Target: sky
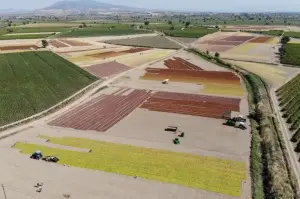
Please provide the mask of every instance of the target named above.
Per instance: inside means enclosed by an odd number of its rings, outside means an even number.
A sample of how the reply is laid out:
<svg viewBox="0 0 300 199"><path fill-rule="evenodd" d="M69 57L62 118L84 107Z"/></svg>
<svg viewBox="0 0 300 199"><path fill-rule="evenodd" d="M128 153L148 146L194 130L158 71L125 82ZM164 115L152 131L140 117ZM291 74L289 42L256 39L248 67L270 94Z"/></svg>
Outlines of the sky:
<svg viewBox="0 0 300 199"><path fill-rule="evenodd" d="M171 10L194 11L200 11L223 12L266 12L287 11L300 12L300 0L238 0L96 0L104 3L109 3L117 5L125 5L133 7L153 9L166 9ZM21 10L25 9L30 10L39 9L50 5L60 0L1 0L1 9L7 9L11 8Z"/></svg>

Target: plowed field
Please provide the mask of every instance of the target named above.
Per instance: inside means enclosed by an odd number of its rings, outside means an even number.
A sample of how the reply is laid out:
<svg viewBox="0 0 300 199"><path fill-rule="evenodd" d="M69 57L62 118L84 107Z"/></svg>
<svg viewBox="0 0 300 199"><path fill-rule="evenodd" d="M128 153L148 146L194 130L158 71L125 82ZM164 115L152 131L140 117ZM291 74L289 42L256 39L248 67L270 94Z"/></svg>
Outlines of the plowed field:
<svg viewBox="0 0 300 199"><path fill-rule="evenodd" d="M106 63L96 65L93 65L88 67L82 68L89 72L95 76L99 78L112 76L112 75L120 73L130 69L131 68L127 66L116 62L110 62Z"/></svg>
<svg viewBox="0 0 300 199"><path fill-rule="evenodd" d="M174 57L175 60L169 59L164 61L165 67L166 65L169 69L178 70L202 70L201 68L183 59L179 57Z"/></svg>
<svg viewBox="0 0 300 199"><path fill-rule="evenodd" d="M0 47L1 52L2 51L15 50L28 50L37 49L39 48L35 45L25 45L21 46L4 46Z"/></svg>
<svg viewBox="0 0 300 199"><path fill-rule="evenodd" d="M135 48L131 49L122 51L110 51L97 54L92 54L87 56L89 56L103 59L112 58L110 57L115 57L128 54L132 53L136 53L141 52L148 50L148 48Z"/></svg>
<svg viewBox="0 0 300 199"><path fill-rule="evenodd" d="M148 109L152 111L167 112L188 115L207 117L218 118L222 118L226 111L235 111L239 112L240 110L239 106L241 99L228 98L216 97L199 95L187 94L176 93L162 92L157 92L148 99L141 107L142 108Z"/></svg>
<svg viewBox="0 0 300 199"><path fill-rule="evenodd" d="M92 45L86 42L83 42L72 40L61 39L60 41L61 41L71 46L89 46Z"/></svg>
<svg viewBox="0 0 300 199"><path fill-rule="evenodd" d="M257 37L249 41L251 43L267 43L272 39L274 38L272 37L266 37L260 36L262 37Z"/></svg>
<svg viewBox="0 0 300 199"><path fill-rule="evenodd" d="M228 36L230 37L226 37L221 40L226 41L231 41L242 42L242 43L254 38L254 36Z"/></svg>
<svg viewBox="0 0 300 199"><path fill-rule="evenodd" d="M83 130L92 130L102 132L106 131L117 123L139 106L148 98L152 95L149 91L141 90L133 90L130 94L126 95L121 95L131 89L127 89L110 95L104 95L96 98L74 109L49 123L55 126L71 128Z"/></svg>
<svg viewBox="0 0 300 199"><path fill-rule="evenodd" d="M68 47L69 47L69 46L57 40L51 40L50 39L49 44L57 48Z"/></svg>

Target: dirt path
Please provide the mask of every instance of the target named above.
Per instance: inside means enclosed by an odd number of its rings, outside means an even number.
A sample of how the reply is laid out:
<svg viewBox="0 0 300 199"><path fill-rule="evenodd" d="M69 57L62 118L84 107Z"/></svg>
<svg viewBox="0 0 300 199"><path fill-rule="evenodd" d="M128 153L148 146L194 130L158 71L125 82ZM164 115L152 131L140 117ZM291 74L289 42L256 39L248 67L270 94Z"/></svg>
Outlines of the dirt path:
<svg viewBox="0 0 300 199"><path fill-rule="evenodd" d="M270 89L270 94L271 100L274 106L274 110L276 111L276 114L275 114L279 122L279 125L283 135L284 140L290 160L292 169L295 174L297 179L297 183L300 188L300 169L297 155L296 154L294 151L294 148L291 142L290 143L290 138L289 131L286 125L286 122L285 122L279 109L279 104L277 100L277 98L275 94L275 90L274 89Z"/></svg>

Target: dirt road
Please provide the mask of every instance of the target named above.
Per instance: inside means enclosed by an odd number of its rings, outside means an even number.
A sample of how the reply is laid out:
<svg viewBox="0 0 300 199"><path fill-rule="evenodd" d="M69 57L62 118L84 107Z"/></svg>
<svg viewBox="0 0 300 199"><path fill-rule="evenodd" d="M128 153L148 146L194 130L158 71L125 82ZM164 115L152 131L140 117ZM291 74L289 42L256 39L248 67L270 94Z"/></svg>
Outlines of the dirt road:
<svg viewBox="0 0 300 199"><path fill-rule="evenodd" d="M277 98L275 94L275 90L274 89L270 89L270 94L272 103L273 103L276 114L275 114L279 122L279 125L283 135L284 140L288 153L293 171L294 172L297 179L298 186L300 187L300 167L296 153L294 152L294 148L292 144L292 142L290 142L290 138L289 131L283 118L279 108L279 104Z"/></svg>

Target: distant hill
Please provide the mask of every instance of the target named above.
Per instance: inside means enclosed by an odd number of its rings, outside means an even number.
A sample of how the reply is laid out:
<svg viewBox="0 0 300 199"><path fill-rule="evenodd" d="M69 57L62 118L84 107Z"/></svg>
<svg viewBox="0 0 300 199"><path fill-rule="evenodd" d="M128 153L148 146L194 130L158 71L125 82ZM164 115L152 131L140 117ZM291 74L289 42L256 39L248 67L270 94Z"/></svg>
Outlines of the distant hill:
<svg viewBox="0 0 300 199"><path fill-rule="evenodd" d="M0 14L9 14L20 13L24 13L29 11L23 10L17 10L13 9L9 8L11 9L0 9Z"/></svg>
<svg viewBox="0 0 300 199"><path fill-rule="evenodd" d="M108 4L109 3L103 3L93 0L79 0L75 1L69 0L66 0L62 1L55 3L52 5L42 9L40 10L56 10L75 11L80 11L82 12L90 10L107 10L105 11L113 10L117 10L132 11L141 10L141 9L124 6Z"/></svg>

